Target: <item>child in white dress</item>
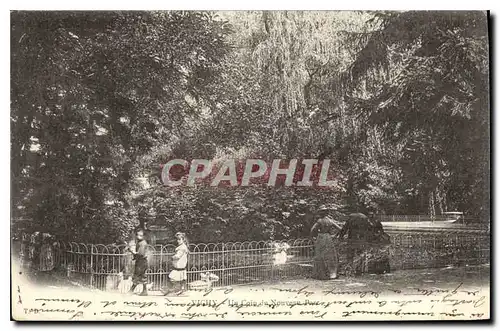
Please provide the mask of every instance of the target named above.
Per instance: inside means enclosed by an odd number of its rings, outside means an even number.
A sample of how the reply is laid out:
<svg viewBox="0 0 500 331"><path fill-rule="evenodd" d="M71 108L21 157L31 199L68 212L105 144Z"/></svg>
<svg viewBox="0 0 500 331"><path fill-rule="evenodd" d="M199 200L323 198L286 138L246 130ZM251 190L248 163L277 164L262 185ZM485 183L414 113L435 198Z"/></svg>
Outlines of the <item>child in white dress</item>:
<svg viewBox="0 0 500 331"><path fill-rule="evenodd" d="M174 256L172 258L172 271L170 272L168 277L169 279L168 289L164 292L164 296L172 292L176 292L177 294L181 294L185 289L187 278L187 272L186 270L189 250L188 249L188 243L185 233L178 232L175 236L179 245L176 247Z"/></svg>

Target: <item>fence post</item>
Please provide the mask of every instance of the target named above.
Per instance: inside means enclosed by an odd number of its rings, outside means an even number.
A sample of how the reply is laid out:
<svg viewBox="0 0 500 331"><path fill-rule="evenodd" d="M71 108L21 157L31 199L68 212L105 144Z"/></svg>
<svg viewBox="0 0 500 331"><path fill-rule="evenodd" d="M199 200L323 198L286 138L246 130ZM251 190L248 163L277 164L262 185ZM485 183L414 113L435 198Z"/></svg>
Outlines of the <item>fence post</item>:
<svg viewBox="0 0 500 331"><path fill-rule="evenodd" d="M273 245L268 243L270 246L268 252L270 256L271 274L271 280L274 280L275 273L274 266L274 249Z"/></svg>
<svg viewBox="0 0 500 331"><path fill-rule="evenodd" d="M93 273L94 275L93 268L93 249L94 247L91 243L90 248L91 248L90 257L90 287L94 286L93 285Z"/></svg>
<svg viewBox="0 0 500 331"><path fill-rule="evenodd" d="M225 243L222 243L222 266L221 264L222 269L221 274L221 278L222 282L220 283L224 283L225 275L224 276L226 267L225 260L225 255L224 253Z"/></svg>
<svg viewBox="0 0 500 331"><path fill-rule="evenodd" d="M159 250L160 257L160 261L159 270L163 270L165 272L167 271L163 269L163 245L160 245L160 252ZM187 263L189 263L189 255L188 253ZM188 250L189 252L189 248L188 246ZM187 269L187 265L186 263L186 267ZM187 270L189 270L188 268Z"/></svg>

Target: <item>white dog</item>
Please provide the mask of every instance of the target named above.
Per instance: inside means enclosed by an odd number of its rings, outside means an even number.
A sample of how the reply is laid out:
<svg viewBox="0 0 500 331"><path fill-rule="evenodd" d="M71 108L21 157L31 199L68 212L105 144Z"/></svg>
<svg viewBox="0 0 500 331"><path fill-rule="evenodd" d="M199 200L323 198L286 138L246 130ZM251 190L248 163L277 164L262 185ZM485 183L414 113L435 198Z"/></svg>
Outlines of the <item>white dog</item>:
<svg viewBox="0 0 500 331"><path fill-rule="evenodd" d="M218 276L214 274L209 272L205 272L200 275L201 280L194 281L189 283L189 288L192 289L209 289L211 288L213 283L218 281L219 277Z"/></svg>

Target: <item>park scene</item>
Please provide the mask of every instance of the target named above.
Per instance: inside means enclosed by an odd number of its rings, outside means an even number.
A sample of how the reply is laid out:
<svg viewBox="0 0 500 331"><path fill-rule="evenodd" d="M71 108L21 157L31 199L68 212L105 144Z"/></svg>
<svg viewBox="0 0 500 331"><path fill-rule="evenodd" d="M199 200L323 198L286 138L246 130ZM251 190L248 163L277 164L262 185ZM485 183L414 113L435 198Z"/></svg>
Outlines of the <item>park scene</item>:
<svg viewBox="0 0 500 331"><path fill-rule="evenodd" d="M490 83L488 13L474 11L12 11L11 16L11 275L48 293L75 291L119 298L185 300L215 293L248 293L271 288L279 292L336 291L342 294L363 291L393 291L395 287L413 288L435 294L436 288L490 291ZM475 313L447 312L431 318L483 318ZM351 310L337 317L361 318Z"/></svg>

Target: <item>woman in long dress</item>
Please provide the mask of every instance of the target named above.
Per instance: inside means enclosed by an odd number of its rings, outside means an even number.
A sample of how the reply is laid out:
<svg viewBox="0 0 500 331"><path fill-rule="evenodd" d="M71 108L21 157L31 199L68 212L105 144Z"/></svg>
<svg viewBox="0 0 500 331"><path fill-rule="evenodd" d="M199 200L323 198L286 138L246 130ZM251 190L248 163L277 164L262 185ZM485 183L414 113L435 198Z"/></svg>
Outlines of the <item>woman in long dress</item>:
<svg viewBox="0 0 500 331"><path fill-rule="evenodd" d="M311 229L311 235L315 240L315 253L313 271L313 278L323 280L338 279L338 256L334 241L334 237L339 230L339 226L330 218L325 215L316 222ZM327 210L323 208L319 210L323 212Z"/></svg>

